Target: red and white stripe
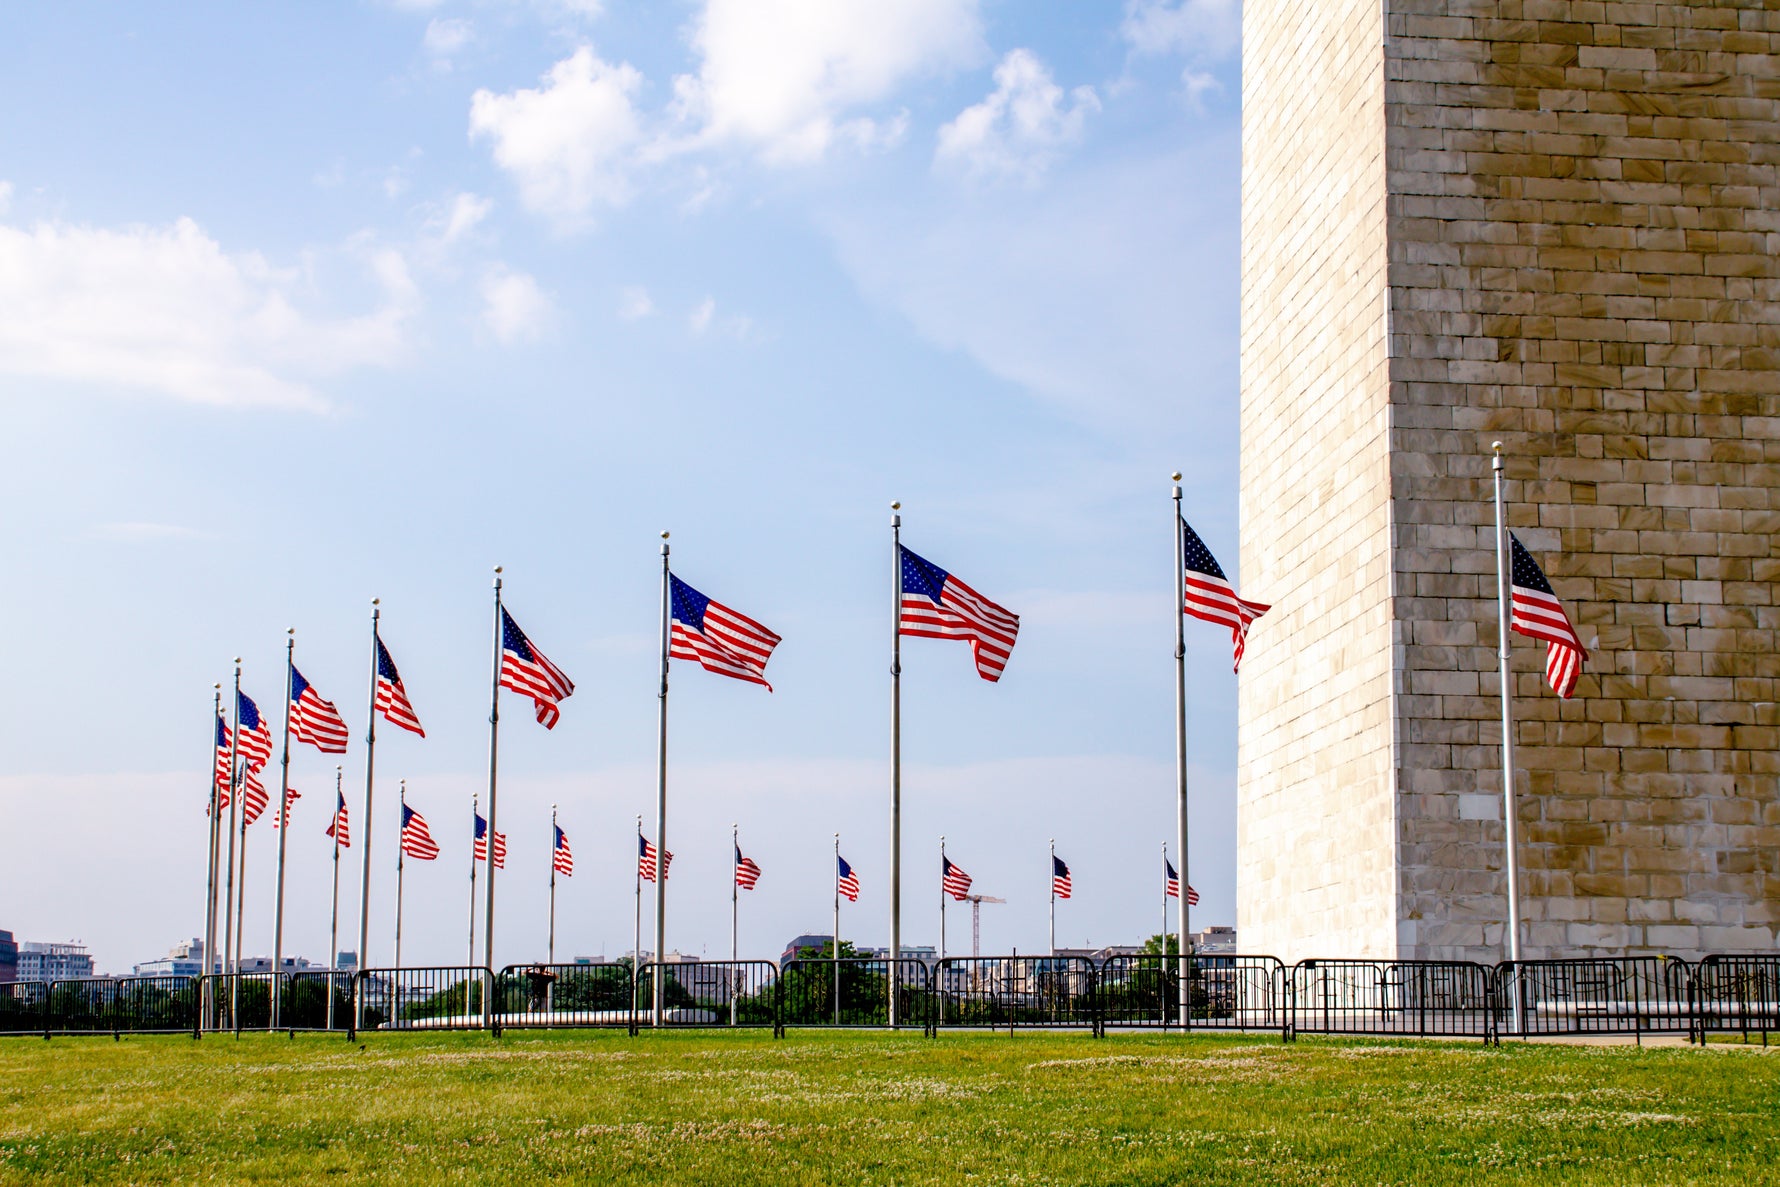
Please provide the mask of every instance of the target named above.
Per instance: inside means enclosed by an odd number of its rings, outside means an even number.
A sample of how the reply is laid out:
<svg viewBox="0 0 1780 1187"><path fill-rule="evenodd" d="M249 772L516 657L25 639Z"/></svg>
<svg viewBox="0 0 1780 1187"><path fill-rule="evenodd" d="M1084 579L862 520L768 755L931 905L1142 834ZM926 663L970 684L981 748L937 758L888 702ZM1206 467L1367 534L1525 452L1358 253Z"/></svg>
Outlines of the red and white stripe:
<svg viewBox="0 0 1780 1187"><path fill-rule="evenodd" d="M957 901L965 901L973 881L972 877L956 864L945 858L942 873L942 891Z"/></svg>
<svg viewBox="0 0 1780 1187"><path fill-rule="evenodd" d="M219 741L216 747L213 768L214 798L216 807L219 811L228 807L231 801L230 755L229 732L227 726L219 723Z"/></svg>
<svg viewBox="0 0 1780 1187"><path fill-rule="evenodd" d="M401 833L401 850L405 855L421 860L433 860L439 856L440 850L433 838L423 816L410 808L407 812Z"/></svg>
<svg viewBox="0 0 1780 1187"><path fill-rule="evenodd" d="M349 735L348 727L333 704L321 698L312 687L306 687L298 699L292 702L291 733L294 740L313 745L325 754L344 754L347 750Z"/></svg>
<svg viewBox="0 0 1780 1187"><path fill-rule="evenodd" d="M281 828L281 821L288 824L288 816L290 808L301 795L295 788L286 788L284 811L275 815L272 823L273 829Z"/></svg>
<svg viewBox="0 0 1780 1187"><path fill-rule="evenodd" d="M651 842L644 841L642 850L639 857L639 876L645 881L655 882L657 863L657 847ZM668 850L663 863L665 872L671 875L672 852Z"/></svg>
<svg viewBox="0 0 1780 1187"><path fill-rule="evenodd" d="M239 754L251 770L256 771L263 769L269 760L273 749L273 742L269 729L263 717L256 728L238 730L238 746Z"/></svg>
<svg viewBox="0 0 1780 1187"><path fill-rule="evenodd" d="M741 855L738 849L735 873L735 883L741 889L752 890L756 885L761 875L761 869L753 859Z"/></svg>
<svg viewBox="0 0 1780 1187"><path fill-rule="evenodd" d="M1053 897L1066 900L1072 898L1072 877L1069 872L1054 873L1053 877L1052 892Z"/></svg>
<svg viewBox="0 0 1780 1187"><path fill-rule="evenodd" d="M1184 610L1189 616L1231 627L1233 643L1233 670L1238 670L1246 645L1246 636L1253 621L1269 610L1271 605L1248 601L1237 596L1227 580L1188 570L1185 575Z"/></svg>
<svg viewBox="0 0 1780 1187"><path fill-rule="evenodd" d="M574 864L572 854L565 834L559 831L556 838L553 857L553 870L557 873L567 876L572 876L574 871Z"/></svg>
<svg viewBox="0 0 1780 1187"><path fill-rule="evenodd" d="M250 824L256 821L269 804L269 794L257 774L256 768L245 766L242 773L243 800L242 807L244 824Z"/></svg>
<svg viewBox="0 0 1780 1187"><path fill-rule="evenodd" d="M669 654L672 658L696 661L708 671L759 684L771 691L771 686L764 678L765 666L781 637L754 620L712 601L706 606L703 633L677 620L672 623Z"/></svg>
<svg viewBox="0 0 1780 1187"><path fill-rule="evenodd" d="M418 719L400 681L380 676L377 682L374 706L377 712L393 724L423 737L425 732Z"/></svg>
<svg viewBox="0 0 1780 1187"><path fill-rule="evenodd" d="M350 831L347 805L343 796L338 798L337 810L324 835L334 838L340 848L350 848Z"/></svg>
<svg viewBox="0 0 1780 1187"><path fill-rule="evenodd" d="M856 873L850 867L846 875L837 875L837 889L840 895L852 902L857 902L860 891L860 884Z"/></svg>
<svg viewBox="0 0 1780 1187"><path fill-rule="evenodd" d="M507 847L505 835L497 831L494 834L494 863L496 869L504 869ZM479 837L474 840L473 849L473 860L486 862L488 858L487 849L487 842L485 837Z"/></svg>
<svg viewBox="0 0 1780 1187"><path fill-rule="evenodd" d="M969 641L979 675L989 681L998 681L1015 645L1019 626L1018 616L984 597L953 575L948 574L937 603L926 595L904 591L901 602L900 633L907 636Z"/></svg>

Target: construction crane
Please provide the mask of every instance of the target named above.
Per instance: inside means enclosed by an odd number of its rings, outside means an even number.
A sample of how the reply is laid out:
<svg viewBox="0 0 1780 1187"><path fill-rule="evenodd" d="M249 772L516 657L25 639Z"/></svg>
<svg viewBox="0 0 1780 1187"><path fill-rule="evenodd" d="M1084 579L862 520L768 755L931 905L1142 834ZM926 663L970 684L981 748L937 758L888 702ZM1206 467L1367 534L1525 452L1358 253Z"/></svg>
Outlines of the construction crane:
<svg viewBox="0 0 1780 1187"><path fill-rule="evenodd" d="M972 955L973 959L980 957L980 907L982 903L1005 904L1007 900L998 897L975 894L966 894L964 900L970 902L972 909Z"/></svg>

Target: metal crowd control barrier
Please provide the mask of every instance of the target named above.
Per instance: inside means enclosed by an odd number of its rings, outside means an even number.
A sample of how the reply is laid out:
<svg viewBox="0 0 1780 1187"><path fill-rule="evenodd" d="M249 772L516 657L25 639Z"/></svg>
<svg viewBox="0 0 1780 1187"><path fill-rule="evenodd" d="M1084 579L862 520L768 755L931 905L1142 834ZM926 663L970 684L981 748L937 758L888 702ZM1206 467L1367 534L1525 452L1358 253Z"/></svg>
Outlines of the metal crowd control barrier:
<svg viewBox="0 0 1780 1187"><path fill-rule="evenodd" d="M281 974L282 981L277 1003L276 1029L287 1031L347 1031L352 1029L353 987L354 974L350 971L330 970L305 970Z"/></svg>
<svg viewBox="0 0 1780 1187"><path fill-rule="evenodd" d="M631 1026L633 982L629 963L507 965L495 980L494 1011L498 1028Z"/></svg>
<svg viewBox="0 0 1780 1187"><path fill-rule="evenodd" d="M649 962L641 968L637 984L635 1025L673 1027L768 1027L779 1030L781 976L774 962L762 960L719 961ZM655 1014L656 981L660 982L662 1010L658 1021Z"/></svg>
<svg viewBox="0 0 1780 1187"><path fill-rule="evenodd" d="M1189 958L1190 1029L1285 1031L1289 1015L1285 1006L1286 967L1272 956L1196 955ZM1155 953L1107 957L1099 969L1098 1004L1101 1028L1179 1028L1179 958Z"/></svg>
<svg viewBox="0 0 1780 1187"><path fill-rule="evenodd" d="M1746 1043L1751 1032L1759 1032L1763 1046L1768 1046L1768 1031L1780 1029L1780 955L1708 955L1694 968L1690 986L1689 1003L1696 1038L1703 1044L1709 1031L1740 1032Z"/></svg>
<svg viewBox="0 0 1780 1187"><path fill-rule="evenodd" d="M789 960L780 973L780 1027L870 1027L927 1028L929 1023L930 982L927 966L921 960L860 957L825 958L807 957ZM892 1020L892 994L895 998L894 1024Z"/></svg>
<svg viewBox="0 0 1780 1187"><path fill-rule="evenodd" d="M1477 1037L1489 1043L1495 1035L1492 1017L1492 970L1472 962L1313 959L1300 962L1290 970L1288 1034L1305 1033L1390 1035L1406 1037Z"/></svg>
<svg viewBox="0 0 1780 1187"><path fill-rule="evenodd" d="M483 995L493 977L487 968L476 966L434 966L430 967L365 969L355 976L355 1030L410 1030L481 1029L484 1025Z"/></svg>
<svg viewBox="0 0 1780 1187"><path fill-rule="evenodd" d="M234 1031L267 1029L271 1023L274 986L282 974L264 973L211 974L199 977L197 1015L194 1031Z"/></svg>
<svg viewBox="0 0 1780 1187"><path fill-rule="evenodd" d="M1056 1028L1086 1027L1098 1032L1096 1001L1097 967L1088 958L1051 956L949 957L938 962L933 973L935 999L933 1028L945 1027L1014 1028L1019 1025Z"/></svg>
<svg viewBox="0 0 1780 1187"><path fill-rule="evenodd" d="M0 983L0 1035L40 1034L46 1039L50 1037L47 1011L48 983L40 981Z"/></svg>
<svg viewBox="0 0 1780 1187"><path fill-rule="evenodd" d="M1630 957L1504 962L1496 967L1494 991L1497 1034L1524 1037L1547 1035L1652 1033L1694 1030L1689 1004L1690 965L1670 957Z"/></svg>

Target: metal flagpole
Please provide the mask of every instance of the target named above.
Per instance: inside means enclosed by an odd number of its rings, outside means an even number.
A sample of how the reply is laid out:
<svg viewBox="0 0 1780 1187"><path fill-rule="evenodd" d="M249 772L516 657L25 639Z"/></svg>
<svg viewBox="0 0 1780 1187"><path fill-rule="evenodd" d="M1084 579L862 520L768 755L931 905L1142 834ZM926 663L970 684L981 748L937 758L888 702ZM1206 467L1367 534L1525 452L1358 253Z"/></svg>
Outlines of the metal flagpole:
<svg viewBox="0 0 1780 1187"><path fill-rule="evenodd" d="M1511 573L1509 539L1506 522L1504 494L1504 463L1501 441L1492 443L1498 586L1499 679L1502 716L1502 770L1503 776L1505 865L1507 888L1508 922L1508 952L1510 961L1517 962L1521 960L1521 932L1518 863L1518 827L1514 773L1514 736L1510 663ZM1517 1031L1522 1029L1519 991L1514 994L1514 1024Z"/></svg>
<svg viewBox="0 0 1780 1187"><path fill-rule="evenodd" d="M333 861L329 964L330 974L327 987L327 1028L331 1033L334 1023L335 973L338 969L338 951L337 944L339 913L339 869L340 845L338 821L338 811L343 797L343 766L336 765L336 797L335 826L333 830Z"/></svg>
<svg viewBox="0 0 1780 1187"><path fill-rule="evenodd" d="M1164 860L1164 872L1162 900L1162 928L1159 938L1161 947L1159 964L1162 969L1166 970L1166 942L1169 934L1168 923L1168 901L1167 886L1168 846L1166 840L1161 844ZM1158 994L1161 1015L1159 1022L1166 1027L1167 996L1165 988Z"/></svg>
<svg viewBox="0 0 1780 1187"><path fill-rule="evenodd" d="M942 859L942 875L940 901L939 945L938 949L939 963L936 967L940 980L938 987L938 998L939 1020L943 1025L945 1018L945 974L947 893L944 883L944 874L947 860L944 835L940 835L940 848Z"/></svg>
<svg viewBox="0 0 1780 1187"><path fill-rule="evenodd" d="M217 970L215 957L219 849L220 845L219 830L220 811L219 781L216 770L217 726L222 719L220 683L215 683L214 688L214 710L210 730L209 765L210 777L208 870L202 975L207 977ZM213 990L207 990L201 1008L206 1026L210 1020L210 996ZM212 982L201 980L201 984L214 986Z"/></svg>
<svg viewBox="0 0 1780 1187"><path fill-rule="evenodd" d="M730 993L730 1025L735 1027L737 1020L737 1001L735 985L737 971L738 949L739 875L739 825L732 821L732 876L731 881L732 899Z"/></svg>
<svg viewBox="0 0 1780 1187"><path fill-rule="evenodd" d="M405 861L405 845L398 844L398 890L396 898L393 968L399 973L401 966L401 931L403 896L403 876ZM402 806L402 818L406 817L405 800L405 778L400 783L400 802Z"/></svg>
<svg viewBox="0 0 1780 1187"><path fill-rule="evenodd" d="M231 732L229 775L231 789L228 834L228 866L225 878L225 922L223 938L223 967L226 972L239 973L238 960L233 967L229 962L230 954L238 949L233 940L236 929L234 892L236 852L235 822L239 813L242 788L239 776L239 721L241 658L236 656L234 680L234 727ZM231 980L230 1012L232 1025L238 1002L238 977Z"/></svg>
<svg viewBox="0 0 1780 1187"><path fill-rule="evenodd" d="M831 948L834 976L834 1021L838 1025L841 1018L841 972L839 948L840 944L840 909L838 832L834 836L834 924Z"/></svg>
<svg viewBox="0 0 1780 1187"><path fill-rule="evenodd" d="M476 818L479 814L479 801L477 795L472 793L472 843L470 856L467 965L471 968L475 968L475 944L476 868L477 862L474 846L474 838ZM472 1015L470 996L468 989L468 978L466 978L466 1018Z"/></svg>
<svg viewBox="0 0 1780 1187"><path fill-rule="evenodd" d="M1186 720L1186 682L1184 624L1184 567L1180 475L1177 471L1173 476L1176 485L1172 486L1174 569L1171 594L1175 632L1176 696L1177 840L1182 859L1179 871L1180 890L1178 914L1177 966L1180 1020L1182 1030L1190 1029L1190 967L1188 937L1188 788Z"/></svg>
<svg viewBox="0 0 1780 1187"><path fill-rule="evenodd" d="M287 628L287 679L284 712L283 749L281 764L281 785L276 822L279 826L279 834L273 961L272 1003L268 1029L277 1030L282 1002L282 936L284 909L285 869L287 841L290 823L286 815L289 790L291 694L294 688L294 628Z"/></svg>
<svg viewBox="0 0 1780 1187"><path fill-rule="evenodd" d="M632 983L632 1008L633 1022L637 1006L640 983L641 962L640 958L641 916L641 855L643 842L642 815L637 816L638 859L635 876L635 919L633 944Z"/></svg>
<svg viewBox="0 0 1780 1187"><path fill-rule="evenodd" d="M547 965L554 965L555 914L556 898L557 807L553 802L551 821L549 909L549 917L547 951ZM553 1013L553 991L554 981L546 981L546 1012L547 1016ZM490 840L490 859L492 864L492 849L493 839L491 835Z"/></svg>
<svg viewBox="0 0 1780 1187"><path fill-rule="evenodd" d="M1053 837L1050 841L1051 869L1049 915L1049 931L1050 953L1054 958L1056 954L1055 931L1056 880L1055 871L1055 842Z"/></svg>
<svg viewBox="0 0 1780 1187"><path fill-rule="evenodd" d="M892 679L891 704L890 905L890 954L893 962L900 959L900 884L901 777L900 690L900 609L903 591L900 534L900 501L893 501L891 522L893 537L893 593L891 673ZM897 999L894 970L899 966L893 963L890 989L889 1020L892 1027L897 1025Z"/></svg>
<svg viewBox="0 0 1780 1187"><path fill-rule="evenodd" d="M662 583L661 660L659 695L657 817L657 858L655 888L655 928L656 962L665 960L665 884L667 873L666 799L667 795L667 727L671 625L670 580L668 531L661 532ZM654 978L652 1023L661 1026L664 1000L663 978L659 974Z"/></svg>
<svg viewBox="0 0 1780 1187"><path fill-rule="evenodd" d="M370 655L370 668L364 809L362 823L363 835L362 839L363 851L361 886L361 915L354 981L354 1030L362 1026L362 977L357 976L367 965L368 941L369 893L372 862L372 817L376 728L376 697L378 670L380 599L372 598L373 644Z"/></svg>
<svg viewBox="0 0 1780 1187"><path fill-rule="evenodd" d="M240 826L240 854L235 891L237 898L235 906L234 965L237 974L243 971L243 939L245 928L245 885L247 865L247 852L246 839L249 822L243 802ZM245 798L245 787L249 773L247 766L243 761L240 777L241 795Z"/></svg>
<svg viewBox="0 0 1780 1187"><path fill-rule="evenodd" d="M489 759L490 814L487 820L487 878L484 915L485 967L492 977L494 966L495 876L493 849L497 818L498 735L500 678L503 645L502 630L502 566L494 567L493 588L494 598ZM493 1027L493 994L484 993L485 1026Z"/></svg>

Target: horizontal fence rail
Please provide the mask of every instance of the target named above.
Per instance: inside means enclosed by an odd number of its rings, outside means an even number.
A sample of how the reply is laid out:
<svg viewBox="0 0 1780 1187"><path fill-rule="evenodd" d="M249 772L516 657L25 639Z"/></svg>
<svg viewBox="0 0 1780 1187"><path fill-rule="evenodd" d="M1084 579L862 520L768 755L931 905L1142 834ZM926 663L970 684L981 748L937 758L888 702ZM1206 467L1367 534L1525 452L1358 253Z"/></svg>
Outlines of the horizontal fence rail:
<svg viewBox="0 0 1780 1187"><path fill-rule="evenodd" d="M1492 1039L1496 1033L1492 1011L1492 971L1484 965L1466 962L1312 959L1294 965L1287 980L1290 1033L1363 1034L1415 1037L1447 1036Z"/></svg>
<svg viewBox="0 0 1780 1187"><path fill-rule="evenodd" d="M1690 988L1690 1005L1697 1037L1703 1043L1708 1032L1740 1032L1746 1042L1752 1032L1758 1033L1766 1047L1770 1030L1780 1030L1780 955L1708 955L1695 967Z"/></svg>
<svg viewBox="0 0 1780 1187"><path fill-rule="evenodd" d="M631 1027L633 1019L633 982L629 962L615 963L567 963L506 966L495 980L494 999L495 1025L500 1028L559 1027Z"/></svg>
<svg viewBox="0 0 1780 1187"><path fill-rule="evenodd" d="M780 1025L780 974L774 962L759 960L645 963L638 975L635 1020L636 1026L693 1027L767 1027L777 1029ZM659 1018L655 1013L657 984L661 998Z"/></svg>
<svg viewBox="0 0 1780 1187"><path fill-rule="evenodd" d="M1494 985L1495 1015L1499 1034L1526 1037L1556 1035L1694 1032L1691 1008L1691 968L1686 961L1662 957L1629 957L1505 962L1497 966Z"/></svg>
<svg viewBox="0 0 1780 1187"><path fill-rule="evenodd" d="M436 966L428 967L368 969L359 972L354 981L356 1030L422 1030L479 1029L485 1025L484 996L494 978L487 968L475 966Z"/></svg>
<svg viewBox="0 0 1780 1187"><path fill-rule="evenodd" d="M949 957L937 962L933 972L935 1000L934 1027L962 1027L1011 1028L1021 1026L1098 1029L1095 990L1099 970L1092 960L1082 957L1039 956Z"/></svg>
<svg viewBox="0 0 1780 1187"><path fill-rule="evenodd" d="M779 1027L907 1027L924 1029L929 1025L931 989L929 967L919 959L803 957L787 961L779 975L781 1008Z"/></svg>

